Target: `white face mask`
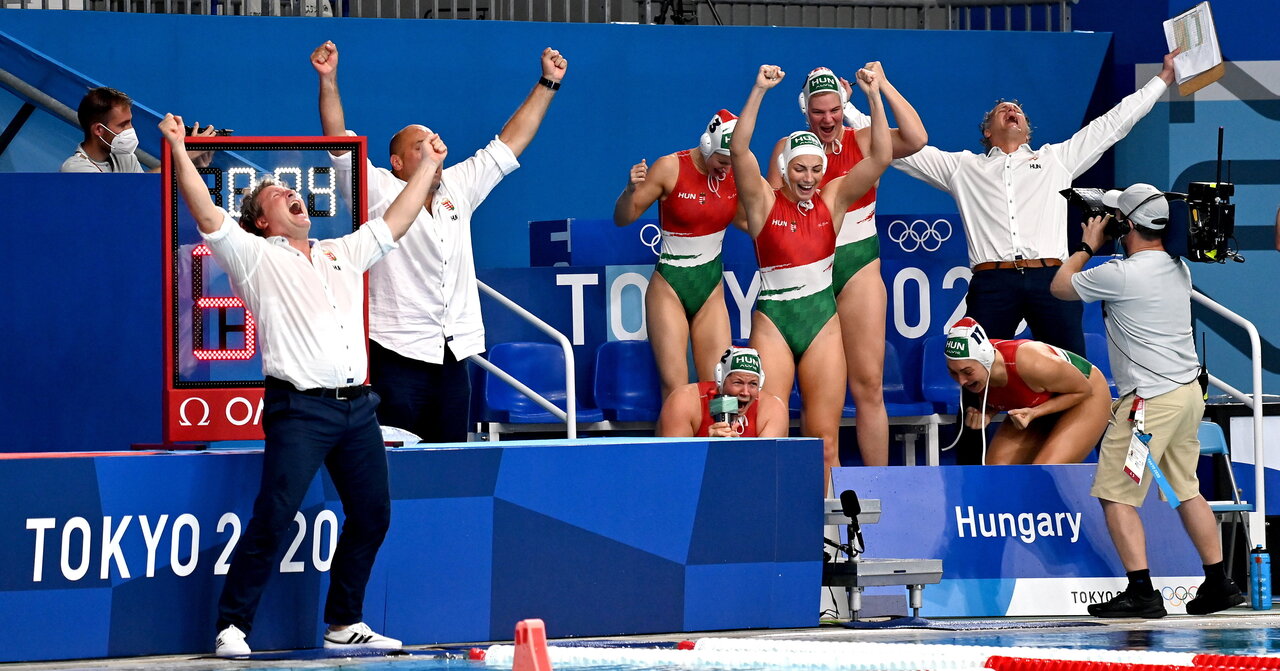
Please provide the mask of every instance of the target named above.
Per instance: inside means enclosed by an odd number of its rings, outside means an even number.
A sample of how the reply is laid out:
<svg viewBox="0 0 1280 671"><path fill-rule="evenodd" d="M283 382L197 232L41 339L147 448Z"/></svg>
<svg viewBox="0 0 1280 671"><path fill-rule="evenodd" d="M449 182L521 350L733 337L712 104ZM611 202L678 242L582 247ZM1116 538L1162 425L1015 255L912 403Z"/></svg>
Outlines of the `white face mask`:
<svg viewBox="0 0 1280 671"><path fill-rule="evenodd" d="M108 144L113 155L126 155L133 154L137 148L139 143L136 132L133 128L128 128L114 135L114 139ZM98 124L109 133L113 132L103 124Z"/></svg>

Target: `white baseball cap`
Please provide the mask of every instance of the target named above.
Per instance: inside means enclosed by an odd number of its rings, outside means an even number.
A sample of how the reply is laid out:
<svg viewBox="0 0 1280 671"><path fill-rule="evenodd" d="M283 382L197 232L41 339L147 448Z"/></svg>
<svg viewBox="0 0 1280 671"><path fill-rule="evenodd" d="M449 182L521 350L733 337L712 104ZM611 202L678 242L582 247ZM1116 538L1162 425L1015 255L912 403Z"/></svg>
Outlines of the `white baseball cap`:
<svg viewBox="0 0 1280 671"><path fill-rule="evenodd" d="M1105 206L1118 209L1122 216L1136 225L1149 230L1156 231L1164 229L1169 219L1169 207L1164 192L1151 185L1143 183L1136 183L1124 190L1110 190L1104 193L1102 201Z"/></svg>

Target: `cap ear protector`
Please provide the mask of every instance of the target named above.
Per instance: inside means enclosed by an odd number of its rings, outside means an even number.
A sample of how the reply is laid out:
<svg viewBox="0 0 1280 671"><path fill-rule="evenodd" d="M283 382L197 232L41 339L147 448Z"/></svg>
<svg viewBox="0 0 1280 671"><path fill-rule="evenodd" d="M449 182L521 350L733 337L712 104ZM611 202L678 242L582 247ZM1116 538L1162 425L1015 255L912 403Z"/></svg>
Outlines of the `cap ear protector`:
<svg viewBox="0 0 1280 671"><path fill-rule="evenodd" d="M699 149L705 160L715 153L720 153L724 155L729 155L729 144L738 117L727 110L722 109L712 117L699 141Z"/></svg>
<svg viewBox="0 0 1280 671"><path fill-rule="evenodd" d="M715 380L718 389L722 387L725 379L730 373L737 372L751 373L758 376L760 388L764 386L765 376L758 351L752 348L730 347L724 353L715 367Z"/></svg>
<svg viewBox="0 0 1280 671"><path fill-rule="evenodd" d="M809 131L797 131L790 134L784 141L783 148L777 157L777 167L785 183L790 184L788 173L788 167L791 161L800 155L814 155L821 159L824 174L828 164L827 156L822 144L817 135Z"/></svg>
<svg viewBox="0 0 1280 671"><path fill-rule="evenodd" d="M964 317L951 326L948 330L945 346L945 357L952 360L964 360L971 359L976 360L989 371L993 364L995 356L995 348L980 325L970 317Z"/></svg>

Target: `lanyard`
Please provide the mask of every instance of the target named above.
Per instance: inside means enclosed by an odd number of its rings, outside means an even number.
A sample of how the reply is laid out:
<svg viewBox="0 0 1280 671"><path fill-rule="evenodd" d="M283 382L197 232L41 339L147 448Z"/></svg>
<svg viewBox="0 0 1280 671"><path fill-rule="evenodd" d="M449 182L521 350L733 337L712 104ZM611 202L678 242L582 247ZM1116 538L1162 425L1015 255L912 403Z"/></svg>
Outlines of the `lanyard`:
<svg viewBox="0 0 1280 671"><path fill-rule="evenodd" d="M1145 399L1135 395L1131 408L1129 420L1133 423L1133 427L1137 432L1145 434Z"/></svg>
<svg viewBox="0 0 1280 671"><path fill-rule="evenodd" d="M1148 447L1152 435L1145 432L1145 399L1135 395L1129 418L1132 423L1131 455L1140 444L1146 469L1150 472L1153 479L1171 508L1177 509L1181 502L1156 462L1151 456ZM1131 479L1136 474L1135 482L1141 478L1140 471L1130 474ZM1133 470L1131 465L1126 464L1126 472Z"/></svg>

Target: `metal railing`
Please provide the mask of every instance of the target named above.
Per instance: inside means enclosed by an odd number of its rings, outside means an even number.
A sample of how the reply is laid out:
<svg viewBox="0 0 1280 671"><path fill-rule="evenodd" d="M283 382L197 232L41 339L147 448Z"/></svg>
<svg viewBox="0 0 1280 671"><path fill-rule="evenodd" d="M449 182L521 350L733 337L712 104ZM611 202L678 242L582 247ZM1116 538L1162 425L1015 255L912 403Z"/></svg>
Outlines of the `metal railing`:
<svg viewBox="0 0 1280 671"><path fill-rule="evenodd" d="M567 424L567 439L577 439L576 404L576 370L572 345L568 338L532 313L487 285L483 282L477 281L479 289L556 340L564 351L565 361L565 370L566 410L560 409L540 394L478 354L467 357L472 362L506 382Z"/></svg>
<svg viewBox="0 0 1280 671"><path fill-rule="evenodd" d="M0 69L0 87L8 90L26 101L30 105L38 106L79 130L80 126L76 112L66 105L1 67ZM138 148L135 153L141 164L150 170L160 165L159 159ZM16 134L22 124L17 128L13 128L12 132Z"/></svg>
<svg viewBox="0 0 1280 671"><path fill-rule="evenodd" d="M1080 0L0 0L0 8L75 9L144 13L217 14L285 16L338 16L372 18L408 18L608 23L735 25L951 30L1022 30L1070 32L1072 6Z"/></svg>
<svg viewBox="0 0 1280 671"><path fill-rule="evenodd" d="M1248 514L1248 539L1265 539L1265 449L1263 438L1263 407L1261 342L1259 333L1252 323L1201 293L1193 290L1192 300L1244 329L1249 335L1252 382L1252 393L1245 393L1213 375L1209 375L1209 382L1241 402L1252 411L1255 498L1253 511Z"/></svg>

